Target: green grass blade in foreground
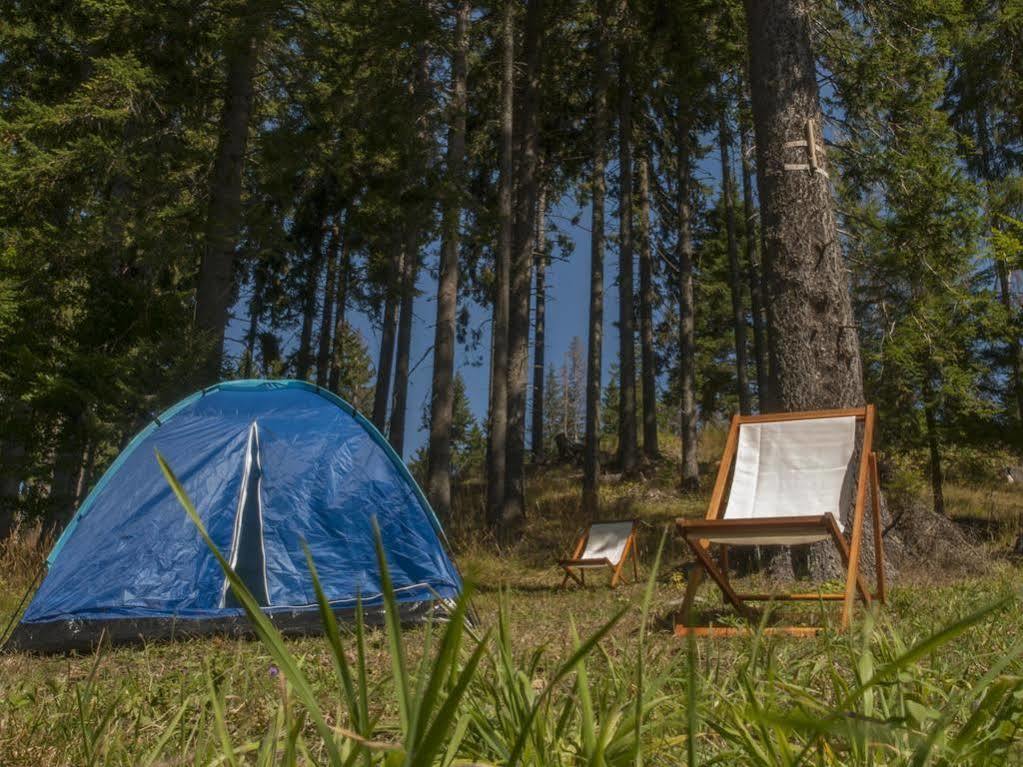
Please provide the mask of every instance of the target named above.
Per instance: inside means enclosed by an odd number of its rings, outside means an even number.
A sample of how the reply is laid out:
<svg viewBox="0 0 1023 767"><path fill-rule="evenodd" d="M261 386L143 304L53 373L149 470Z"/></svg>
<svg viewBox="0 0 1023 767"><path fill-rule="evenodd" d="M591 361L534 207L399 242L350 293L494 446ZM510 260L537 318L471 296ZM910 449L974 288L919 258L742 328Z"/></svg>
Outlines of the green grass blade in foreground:
<svg viewBox="0 0 1023 767"><path fill-rule="evenodd" d="M207 664L205 671L209 700L214 716L214 728L221 746L222 754L227 763L232 767L238 767L238 761L226 723L222 696L215 683L211 670Z"/></svg>
<svg viewBox="0 0 1023 767"><path fill-rule="evenodd" d="M812 732L817 736L810 739L795 760L794 764L803 764L820 737L835 731L835 725L846 717L852 705L858 701L866 691L882 683L893 674L903 669L958 637L987 617L1003 609L1017 600L1017 594L1011 594L954 622L914 645L899 656L874 671L870 678L857 685L833 707L831 713L816 720L801 719L787 716L776 716L765 712L762 716L773 723Z"/></svg>
<svg viewBox="0 0 1023 767"><path fill-rule="evenodd" d="M668 527L664 527L653 565L647 580L641 605L641 618L639 632L636 671L635 732L635 757L634 762L636 767L642 767L643 762L642 758L641 737L644 718L644 692L645 672L644 661L646 649L646 628L656 583L656 579L668 533Z"/></svg>
<svg viewBox="0 0 1023 767"><path fill-rule="evenodd" d="M318 572L307 544L303 540L302 545L311 577L320 614L331 650L333 664L343 691L350 718L359 734L368 737L369 733L361 731L360 705L354 682L341 639L337 619L322 588L322 584L318 576Z"/></svg>
<svg viewBox="0 0 1023 767"><path fill-rule="evenodd" d="M551 694L555 686L569 673L575 668L579 660L587 655L610 631L621 619L629 608L621 609L606 623L577 648L570 658L561 665L537 697L533 704L518 736L507 763L506 767L517 767L520 758L540 707Z"/></svg>
<svg viewBox="0 0 1023 767"><path fill-rule="evenodd" d="M310 685L299 667L297 662L284 645L283 638L264 613L239 576L235 573L210 537L192 502L162 455L157 450L156 457L168 483L209 549L214 555L229 581L233 593L249 619L255 633L276 662L308 711L328 753L331 766L341 767L343 760L332 731L325 719Z"/></svg>
<svg viewBox="0 0 1023 767"><path fill-rule="evenodd" d="M371 519L374 536L374 540L380 573L384 604L385 621L398 703L400 721L402 732L407 736L410 730L413 714L413 702L410 695L409 682L405 659L400 618L397 608L397 603L376 518Z"/></svg>

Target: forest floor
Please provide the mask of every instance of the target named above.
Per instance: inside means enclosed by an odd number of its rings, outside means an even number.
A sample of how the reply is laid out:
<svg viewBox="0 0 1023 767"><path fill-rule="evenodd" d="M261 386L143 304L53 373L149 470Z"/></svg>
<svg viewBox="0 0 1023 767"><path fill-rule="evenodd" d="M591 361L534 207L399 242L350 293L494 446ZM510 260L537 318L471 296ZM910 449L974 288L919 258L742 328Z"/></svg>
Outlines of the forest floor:
<svg viewBox="0 0 1023 767"><path fill-rule="evenodd" d="M1017 589L1021 569L1009 555L1023 493L993 485L949 487L949 510L971 531L982 566L937 571L922 564L902 568L892 581L889 606L866 615L860 608L853 633L826 633L814 639L701 640L693 646L672 636L669 619L684 590L682 547L669 536L653 586L649 616L645 624L641 604L663 529L677 516L703 516L707 495L678 496L673 465L664 463L639 482L609 482L602 492L606 518L640 518L641 579L611 591L599 576L586 587L561 590L555 559L566 554L582 523L577 507L581 475L572 467L554 467L530 478L530 520L522 539L501 551L477 530L474 518L482 513L482 487L467 485L459 495L459 524L449 531L459 569L476 587L473 603L483 631L497 627L502 611L507 616L507 638L500 638L531 695L542 688L577 643L598 631L621 610L625 611L587 663L592 696L582 699L579 676L556 689L526 764L632 764L626 748L628 711L637 693L650 708L641 738L648 765L702 763L713 756L732 764L792 764L799 749L809 746L813 764L903 764L925 747L951 764L987 764L990 759L1023 757L1013 738L1023 719L1023 613L1006 604L942 635L943 629ZM271 653L260 642L220 638L62 657L0 656L0 765L171 764L253 764L265 743L292 706ZM471 764L502 764L502 747L494 735L501 716L500 652L493 650L471 689L461 745L449 752ZM375 737L384 741L401 738L390 647L384 631L371 630L365 652ZM287 640L325 709L344 721L330 647L324 638ZM0 557L0 616L15 609L41 545L27 539ZM609 735L602 761L593 758L594 743L587 716ZM404 634L411 664L424 649L424 628ZM312 731L299 755L320 764L321 747ZM709 586L702 593L703 606L716 607L721 599ZM813 605L806 612L828 610L833 624L838 608ZM272 748L282 763L289 763L284 745ZM877 686L863 685L885 667ZM636 671L648 686L637 692ZM977 710L987 711L984 722L974 722ZM814 719L832 729L815 731Z"/></svg>

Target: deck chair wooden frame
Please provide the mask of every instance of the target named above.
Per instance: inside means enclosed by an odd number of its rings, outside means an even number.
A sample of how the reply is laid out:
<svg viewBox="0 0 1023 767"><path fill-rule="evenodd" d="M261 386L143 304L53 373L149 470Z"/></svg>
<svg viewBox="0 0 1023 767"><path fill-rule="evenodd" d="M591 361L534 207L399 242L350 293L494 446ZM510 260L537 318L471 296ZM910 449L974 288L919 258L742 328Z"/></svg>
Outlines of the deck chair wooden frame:
<svg viewBox="0 0 1023 767"><path fill-rule="evenodd" d="M634 582L638 581L638 549L636 540L637 520L631 520L612 520L594 523L581 532L574 548L571 557L559 560L558 564L565 572L560 588L565 589L571 580L581 586L585 586L585 573L587 569L611 568L612 572L610 587L615 588L621 580L627 561L632 558ZM621 556L618 562L613 562L607 558L581 558L587 544L593 526L600 524L615 524L618 523L631 523L632 527L627 539Z"/></svg>
<svg viewBox="0 0 1023 767"><path fill-rule="evenodd" d="M726 600L745 617L752 616L746 602L771 601L840 601L842 605L840 628L845 631L849 627L857 594L868 607L874 599L885 604L886 592L877 457L873 450L876 410L872 404L861 408L841 409L733 417L706 517L702 520L678 519L675 526L696 557L698 565L691 569L682 606L675 618L675 634L681 636L732 636L750 633L751 629L728 627L700 627L692 624L692 610L696 592L706 573L717 584ZM740 428L744 424L807 420L853 416L864 425L858 467L855 502L848 544L833 514L739 519L721 519L722 507L737 452ZM835 544L847 573L844 592L762 594L737 592L728 579L728 544L721 543L718 563L711 557L709 536L725 534L756 536L767 532L781 537L825 533ZM873 523L873 544L875 552L877 591L872 593L859 570L863 533L863 522L869 492ZM801 636L816 635L823 627L786 626L768 628L765 632Z"/></svg>

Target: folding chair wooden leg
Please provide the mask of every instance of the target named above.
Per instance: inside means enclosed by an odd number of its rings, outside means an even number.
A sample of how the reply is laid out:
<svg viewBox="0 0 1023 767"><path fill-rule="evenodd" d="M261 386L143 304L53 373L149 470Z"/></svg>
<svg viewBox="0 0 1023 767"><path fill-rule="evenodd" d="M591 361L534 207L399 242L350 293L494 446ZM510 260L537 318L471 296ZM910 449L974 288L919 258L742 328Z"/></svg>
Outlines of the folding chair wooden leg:
<svg viewBox="0 0 1023 767"><path fill-rule="evenodd" d="M701 564L695 563L689 569L686 581L686 589L681 607L676 616L675 624L676 628L681 625L688 627L693 627L693 620L692 609L695 599L696 594L703 581L705 572Z"/></svg>
<svg viewBox="0 0 1023 767"><path fill-rule="evenodd" d="M751 611L746 606L741 598L734 590L727 579L716 566L707 549L701 542L686 538L686 541L698 559L703 568L719 587L730 604L743 616L750 617Z"/></svg>

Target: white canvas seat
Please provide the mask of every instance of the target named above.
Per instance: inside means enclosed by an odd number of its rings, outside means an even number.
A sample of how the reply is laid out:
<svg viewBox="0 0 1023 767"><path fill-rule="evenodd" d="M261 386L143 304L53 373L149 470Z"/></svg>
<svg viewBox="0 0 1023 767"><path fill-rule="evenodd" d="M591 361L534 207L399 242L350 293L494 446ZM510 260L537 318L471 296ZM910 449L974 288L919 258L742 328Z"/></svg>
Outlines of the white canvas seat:
<svg viewBox="0 0 1023 767"><path fill-rule="evenodd" d="M832 515L839 531L843 531L841 510L847 505L856 443L856 417L849 416L806 420L742 424L739 428L738 445L731 487L723 519L776 519ZM707 536L707 541L734 545L807 544L831 538L829 531L797 532L765 529L756 533L719 531Z"/></svg>
<svg viewBox="0 0 1023 767"><path fill-rule="evenodd" d="M635 572L637 560L635 541L636 521L628 520L593 524L578 540L573 555L569 558L558 561L566 573L562 583L563 588L571 579L583 585L585 579L580 571L610 567L613 571L611 586L616 585L627 559L632 555Z"/></svg>
<svg viewBox="0 0 1023 767"><path fill-rule="evenodd" d="M591 525L584 550L578 559L583 561L590 560L594 561L605 560L612 565L616 565L620 563L623 557L634 527L632 521L626 522L599 523ZM582 567L601 567L607 564L594 564L578 565Z"/></svg>

